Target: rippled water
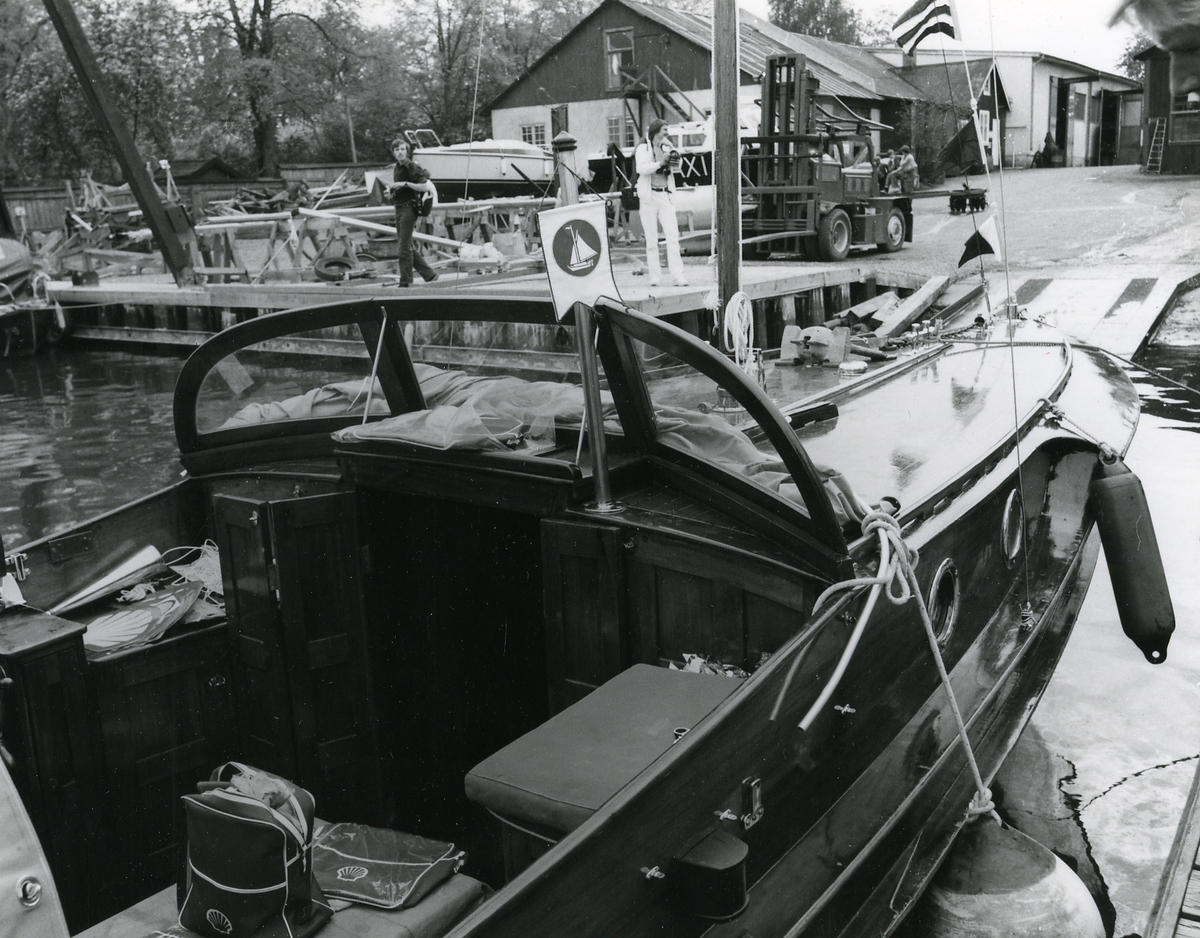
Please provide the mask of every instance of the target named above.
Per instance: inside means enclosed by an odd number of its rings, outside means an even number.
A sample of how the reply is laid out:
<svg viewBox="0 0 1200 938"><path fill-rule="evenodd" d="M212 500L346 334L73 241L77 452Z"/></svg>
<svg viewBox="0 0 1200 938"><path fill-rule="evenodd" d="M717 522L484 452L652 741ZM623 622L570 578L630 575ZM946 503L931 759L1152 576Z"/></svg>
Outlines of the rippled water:
<svg viewBox="0 0 1200 938"><path fill-rule="evenodd" d="M0 360L0 534L6 547L15 547L111 509L172 483L180 472L172 426L172 392L184 359L121 352L54 349L39 356Z"/></svg>

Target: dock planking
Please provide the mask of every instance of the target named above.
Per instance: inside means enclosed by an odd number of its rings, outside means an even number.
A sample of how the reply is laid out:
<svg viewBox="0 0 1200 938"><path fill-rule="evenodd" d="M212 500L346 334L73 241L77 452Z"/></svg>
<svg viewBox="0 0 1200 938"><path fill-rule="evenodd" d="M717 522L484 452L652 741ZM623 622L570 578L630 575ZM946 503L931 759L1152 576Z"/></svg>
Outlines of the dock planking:
<svg viewBox="0 0 1200 938"><path fill-rule="evenodd" d="M1144 938L1200 938L1200 809L1200 762L1197 770L1163 874Z"/></svg>

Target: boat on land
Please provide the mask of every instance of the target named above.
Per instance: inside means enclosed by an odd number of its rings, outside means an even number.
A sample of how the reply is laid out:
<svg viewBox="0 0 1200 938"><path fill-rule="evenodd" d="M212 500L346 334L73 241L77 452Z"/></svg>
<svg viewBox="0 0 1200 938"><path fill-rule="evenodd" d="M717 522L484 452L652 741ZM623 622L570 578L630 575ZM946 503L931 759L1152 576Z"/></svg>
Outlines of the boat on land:
<svg viewBox="0 0 1200 938"><path fill-rule="evenodd" d="M967 752L987 783L1022 730L1055 668L1092 575L1099 549L1088 494L1104 445L1123 454L1137 425L1138 396L1119 365L1100 351L1074 346L1041 322L996 321L910 342L853 377L782 353L753 376L693 334L616 302L600 301L594 313L604 384L598 403L607 462L593 460L571 318L559 323L548 299L427 292L409 298L364 298L267 315L222 330L188 359L174 393L175 430L186 477L172 487L9 554L24 599L0 613L5 760L42 845L73 931L115 914L95 934L139 936L171 924L184 835L180 798L231 758L279 773L312 791L320 818L371 824L454 843L470 856L463 873L495 890L485 901L436 909L446 936L884 936L898 927L970 815L976 786ZM203 544L218 547L223 614L177 625L152 642L89 657L82 642L92 609L45 614L139 552ZM281 351L293 336L361 339L361 357L303 360ZM395 913L357 908L334 917L350 934L377 934ZM920 553L912 574L929 616L902 597L909 548ZM454 902L439 888L422 902Z"/></svg>
<svg viewBox="0 0 1200 938"><path fill-rule="evenodd" d="M432 130L423 129L406 133L413 146L413 159L430 173L430 177L437 187L439 200L445 202L469 198L473 200L546 195L554 176L554 158L545 148L518 140L504 139L489 139L445 146ZM365 182L368 194L374 189L376 178L385 186L392 180L392 166L382 171L366 173Z"/></svg>

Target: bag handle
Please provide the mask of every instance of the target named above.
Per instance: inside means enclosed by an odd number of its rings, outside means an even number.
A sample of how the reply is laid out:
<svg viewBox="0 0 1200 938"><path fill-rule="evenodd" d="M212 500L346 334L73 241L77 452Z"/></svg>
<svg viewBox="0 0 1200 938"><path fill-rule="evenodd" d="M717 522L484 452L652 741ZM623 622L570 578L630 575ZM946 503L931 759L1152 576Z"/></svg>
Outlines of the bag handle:
<svg viewBox="0 0 1200 938"><path fill-rule="evenodd" d="M305 814L296 795L296 785L281 777L239 762L231 761L214 770L210 781L198 783L197 787L200 792L222 791L231 787L233 775L254 776L266 776L281 782L286 792L288 802L295 814L295 821L274 807L259 799L241 792L236 792L237 795L262 806L268 810L273 818L289 833L295 838L301 847L307 845L312 832Z"/></svg>

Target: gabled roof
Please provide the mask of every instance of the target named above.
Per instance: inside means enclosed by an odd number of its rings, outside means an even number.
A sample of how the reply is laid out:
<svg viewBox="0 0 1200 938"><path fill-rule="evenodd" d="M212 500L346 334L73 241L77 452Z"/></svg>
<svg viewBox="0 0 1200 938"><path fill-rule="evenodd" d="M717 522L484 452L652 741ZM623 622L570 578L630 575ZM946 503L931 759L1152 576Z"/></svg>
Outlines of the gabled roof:
<svg viewBox="0 0 1200 938"><path fill-rule="evenodd" d="M920 90L909 83L897 69L882 61L867 48L849 45L785 30L745 10L740 10L739 14L743 36L748 29L770 38L785 47L786 51L805 55L809 65L820 80L822 91L827 89L824 74L828 72L847 84L869 91L871 97L910 100L919 99L923 96ZM845 92L829 89L841 96ZM855 98L863 95L849 92ZM743 56L745 50L743 37Z"/></svg>
<svg viewBox="0 0 1200 938"><path fill-rule="evenodd" d="M920 89L927 100L969 108L972 90L978 95L990 76L994 74L999 101L1008 109L1012 107L998 70L991 59L974 59L967 62L965 68L963 62L952 62L917 66L905 70L905 74L913 85Z"/></svg>
<svg viewBox="0 0 1200 938"><path fill-rule="evenodd" d="M767 59L774 56L796 53L806 56L808 66L820 83L820 93L848 99L878 101L889 98L908 100L920 99L923 93L903 79L897 70L873 55L866 49L788 32L742 9L739 13L740 55L740 71L753 80L758 80L765 70ZM712 53L712 18L708 16L635 0L604 0L532 65L528 71L502 92L488 106L493 109L516 84L520 83L568 39L587 24L600 9L610 3L618 3L669 30L696 46Z"/></svg>

